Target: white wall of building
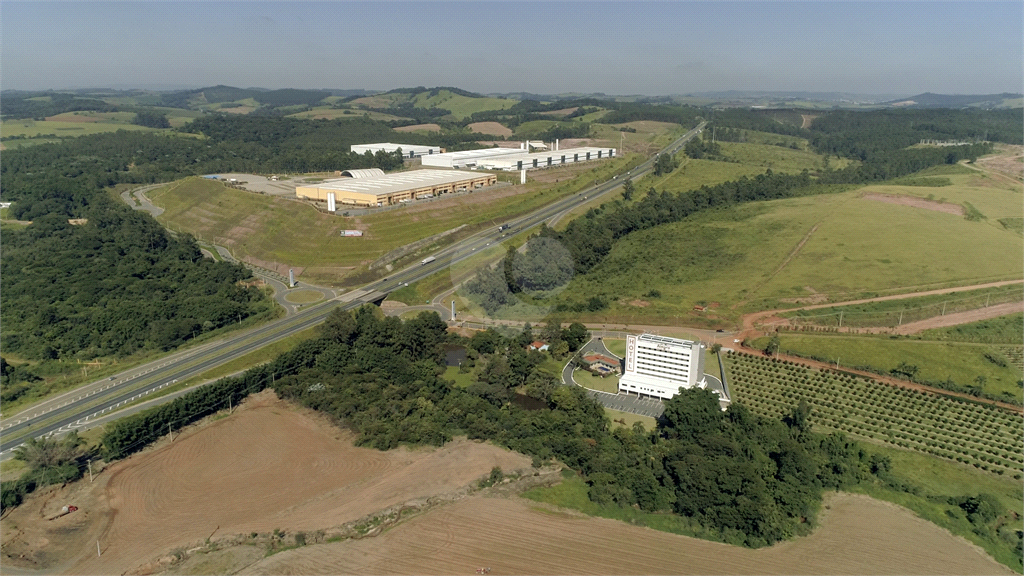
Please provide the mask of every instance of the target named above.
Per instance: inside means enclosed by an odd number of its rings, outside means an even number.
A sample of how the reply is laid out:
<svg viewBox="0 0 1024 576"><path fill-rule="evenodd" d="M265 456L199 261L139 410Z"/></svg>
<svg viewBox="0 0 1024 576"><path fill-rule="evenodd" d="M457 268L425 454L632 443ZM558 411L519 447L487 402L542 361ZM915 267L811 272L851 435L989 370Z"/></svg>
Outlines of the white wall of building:
<svg viewBox="0 0 1024 576"><path fill-rule="evenodd" d="M667 399L677 394L680 387L687 389L703 385L703 345L697 342L646 334L638 335L627 335L627 346L625 370L619 381L619 391Z"/></svg>

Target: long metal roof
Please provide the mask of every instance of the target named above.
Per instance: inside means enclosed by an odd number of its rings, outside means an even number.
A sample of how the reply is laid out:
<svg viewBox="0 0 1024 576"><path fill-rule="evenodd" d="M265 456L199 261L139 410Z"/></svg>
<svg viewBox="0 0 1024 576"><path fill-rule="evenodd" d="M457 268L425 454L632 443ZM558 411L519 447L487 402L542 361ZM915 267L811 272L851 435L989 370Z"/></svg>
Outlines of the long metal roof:
<svg viewBox="0 0 1024 576"><path fill-rule="evenodd" d="M576 154L582 162L586 157L587 152L591 154L591 160L598 160L597 153L602 152L602 159L610 158L618 152L613 148L582 147L527 153L522 150L514 150L512 154L503 155L499 157L478 161L478 167L484 168L513 166L517 165L518 161L522 161L524 168L532 167L532 163L535 158L539 164L546 166L547 159L551 158L554 165L560 165L562 156L566 157L567 162L572 162Z"/></svg>
<svg viewBox="0 0 1024 576"><path fill-rule="evenodd" d="M414 170L412 171L389 174L381 176L361 178L347 178L327 180L320 183L303 186L305 188L317 188L328 191L334 190L375 194L379 196L420 188L445 184L452 184L464 181L485 178L490 174L448 170Z"/></svg>

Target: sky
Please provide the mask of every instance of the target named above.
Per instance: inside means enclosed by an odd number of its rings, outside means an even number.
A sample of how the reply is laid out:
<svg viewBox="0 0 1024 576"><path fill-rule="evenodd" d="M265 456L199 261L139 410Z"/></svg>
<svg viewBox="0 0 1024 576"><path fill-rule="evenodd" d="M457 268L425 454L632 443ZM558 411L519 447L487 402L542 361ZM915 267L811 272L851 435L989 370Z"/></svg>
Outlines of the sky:
<svg viewBox="0 0 1024 576"><path fill-rule="evenodd" d="M0 1L0 89L28 90L97 87L165 89L217 85L275 88L387 89L420 86L454 86L476 92L588 93L666 95L728 90L842 92L856 94L980 94L1022 91L1024 72L1024 2L1004 2L718 2L506 2L498 1L424 2L48 2Z"/></svg>

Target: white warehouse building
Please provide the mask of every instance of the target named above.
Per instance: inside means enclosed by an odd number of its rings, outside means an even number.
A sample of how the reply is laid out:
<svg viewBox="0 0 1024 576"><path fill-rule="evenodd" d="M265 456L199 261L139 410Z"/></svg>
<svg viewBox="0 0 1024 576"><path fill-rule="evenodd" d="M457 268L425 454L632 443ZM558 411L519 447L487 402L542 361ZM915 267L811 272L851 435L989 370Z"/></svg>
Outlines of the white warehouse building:
<svg viewBox="0 0 1024 576"><path fill-rule="evenodd" d="M698 342L647 334L637 335L627 335L625 370L619 381L619 392L623 392L664 399L669 399L676 395L680 388L688 389L696 387L705 388L708 384L703 368L704 354L704 346ZM722 397L718 390L711 389Z"/></svg>
<svg viewBox="0 0 1024 576"><path fill-rule="evenodd" d="M616 150L612 148L581 147L561 150L552 150L529 153L518 151L520 153L478 160L477 167L483 169L494 170L515 171L558 166L580 162L608 159L616 156Z"/></svg>
<svg viewBox="0 0 1024 576"><path fill-rule="evenodd" d="M478 166L482 160L523 153L523 150L516 148L486 148L475 150L469 150L430 155L422 157L422 166L449 168L473 168Z"/></svg>
<svg viewBox="0 0 1024 576"><path fill-rule="evenodd" d="M379 150L390 154L401 148L403 157L410 158L443 153L445 149L435 146L429 146L406 144L382 143L375 143L373 144L364 144L352 145L350 149L353 153L362 154L369 152L375 155Z"/></svg>

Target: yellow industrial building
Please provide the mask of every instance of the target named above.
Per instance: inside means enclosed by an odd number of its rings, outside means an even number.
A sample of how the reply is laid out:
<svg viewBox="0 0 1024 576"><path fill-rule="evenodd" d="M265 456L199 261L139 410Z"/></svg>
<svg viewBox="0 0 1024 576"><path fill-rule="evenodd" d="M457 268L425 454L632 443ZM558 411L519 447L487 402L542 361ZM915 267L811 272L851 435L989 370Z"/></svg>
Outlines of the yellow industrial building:
<svg viewBox="0 0 1024 576"><path fill-rule="evenodd" d="M329 202L329 194L333 194L335 204L355 206L385 206L423 198L428 198L451 192L471 190L494 184L498 181L494 174L447 170L418 170L389 174L380 174L358 177L360 171L345 171L355 177L328 180L315 184L296 187L296 193L299 198Z"/></svg>

